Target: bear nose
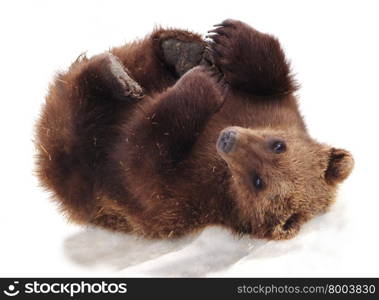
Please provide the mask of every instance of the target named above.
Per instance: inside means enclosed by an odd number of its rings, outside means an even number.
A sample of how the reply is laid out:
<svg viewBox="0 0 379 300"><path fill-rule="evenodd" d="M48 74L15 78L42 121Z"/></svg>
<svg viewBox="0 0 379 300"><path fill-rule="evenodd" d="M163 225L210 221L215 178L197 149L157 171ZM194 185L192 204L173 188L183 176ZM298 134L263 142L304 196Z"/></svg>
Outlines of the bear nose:
<svg viewBox="0 0 379 300"><path fill-rule="evenodd" d="M236 131L232 130L228 129L230 130L225 130L220 133L217 143L217 146L218 150L223 152L224 153L228 153L232 150L234 145L235 145L236 139L236 135L237 135Z"/></svg>

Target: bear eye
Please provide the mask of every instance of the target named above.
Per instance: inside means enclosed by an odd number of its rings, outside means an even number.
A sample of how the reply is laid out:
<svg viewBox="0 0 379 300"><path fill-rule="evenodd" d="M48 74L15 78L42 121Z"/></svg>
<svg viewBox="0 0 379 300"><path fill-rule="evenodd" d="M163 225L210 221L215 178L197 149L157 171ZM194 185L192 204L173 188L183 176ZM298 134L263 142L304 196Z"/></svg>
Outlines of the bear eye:
<svg viewBox="0 0 379 300"><path fill-rule="evenodd" d="M274 141L271 145L271 149L274 153L278 154L282 153L286 151L286 145L283 141L277 140L278 141Z"/></svg>
<svg viewBox="0 0 379 300"><path fill-rule="evenodd" d="M262 189L264 185L263 181L259 175L255 174L252 177L252 183L254 187L258 190L261 190Z"/></svg>

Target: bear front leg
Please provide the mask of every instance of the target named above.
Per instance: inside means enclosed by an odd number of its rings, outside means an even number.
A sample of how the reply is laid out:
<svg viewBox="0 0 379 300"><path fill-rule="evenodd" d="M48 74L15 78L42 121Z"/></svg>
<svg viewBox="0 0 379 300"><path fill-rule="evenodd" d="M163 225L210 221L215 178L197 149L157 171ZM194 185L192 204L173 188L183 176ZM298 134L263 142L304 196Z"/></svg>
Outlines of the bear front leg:
<svg viewBox="0 0 379 300"><path fill-rule="evenodd" d="M232 88L257 95L281 95L290 93L297 89L290 73L290 68L283 51L277 39L267 34L262 33L242 22L228 19L220 24L215 25L215 29L209 31L210 35L207 36L210 40L208 44L206 56L221 72L225 80Z"/></svg>
<svg viewBox="0 0 379 300"><path fill-rule="evenodd" d="M158 160L160 164L168 167L173 166L185 159L190 152L197 138L201 133L210 117L221 107L224 97L224 92L216 82L216 79L206 67L198 66L185 74L175 85L159 95L146 114L146 123L144 124L147 128L138 132L149 132L149 136L143 140L151 142L151 148L154 153L159 153ZM158 155L150 155L156 157Z"/></svg>
<svg viewBox="0 0 379 300"><path fill-rule="evenodd" d="M36 144L38 151L37 161L39 177L43 185L53 191L62 208L67 212L71 219L81 222L88 221L95 206L95 185L97 180L102 177L102 166L107 157L108 147L112 144L118 133L115 125L119 124L126 110L143 96L142 90L139 86L129 75L118 59L109 53L105 53L89 59L85 58L80 58L72 65L67 73L58 75L55 81L51 86L41 117L37 126Z"/></svg>

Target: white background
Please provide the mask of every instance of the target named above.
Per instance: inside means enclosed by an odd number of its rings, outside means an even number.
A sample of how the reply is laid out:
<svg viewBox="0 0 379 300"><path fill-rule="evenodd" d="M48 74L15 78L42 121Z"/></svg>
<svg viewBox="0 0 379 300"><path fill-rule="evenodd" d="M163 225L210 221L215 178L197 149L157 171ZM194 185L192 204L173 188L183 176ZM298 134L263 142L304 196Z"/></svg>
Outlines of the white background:
<svg viewBox="0 0 379 300"><path fill-rule="evenodd" d="M67 1L1 1L0 8L0 177L1 190L0 211L0 276L224 276L379 276L378 243L379 200L378 85L379 74L378 9L373 1L171 1ZM230 17L242 20L262 31L272 33L279 37L302 87L298 94L302 112L312 135L319 140L352 151L357 164L351 177L342 185L337 202L330 212L309 222L295 239L282 242L257 241L247 237L238 239L222 228L208 228L202 234L175 241L149 241L131 236L84 228L68 224L49 199L49 194L39 188L33 173L33 128L52 77L57 70L65 70L80 53L87 51L89 56L148 33L156 25L160 25L190 29L205 34L211 25Z"/></svg>

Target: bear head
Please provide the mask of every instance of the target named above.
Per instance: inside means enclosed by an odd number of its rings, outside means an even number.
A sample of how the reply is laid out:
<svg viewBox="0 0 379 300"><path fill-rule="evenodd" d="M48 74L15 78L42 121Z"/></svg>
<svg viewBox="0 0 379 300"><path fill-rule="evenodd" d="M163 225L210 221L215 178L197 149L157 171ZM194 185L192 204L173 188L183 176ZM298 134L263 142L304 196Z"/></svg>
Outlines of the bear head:
<svg viewBox="0 0 379 300"><path fill-rule="evenodd" d="M231 174L230 188L236 202L240 217L245 222L250 223L253 236L260 238L275 239L287 239L293 237L299 230L302 224L314 216L326 211L334 201L338 184L347 178L351 172L354 164L353 156L346 150L333 148L315 141L303 132L289 132L273 129L252 129L233 126L222 130L217 141L217 151L226 162Z"/></svg>

